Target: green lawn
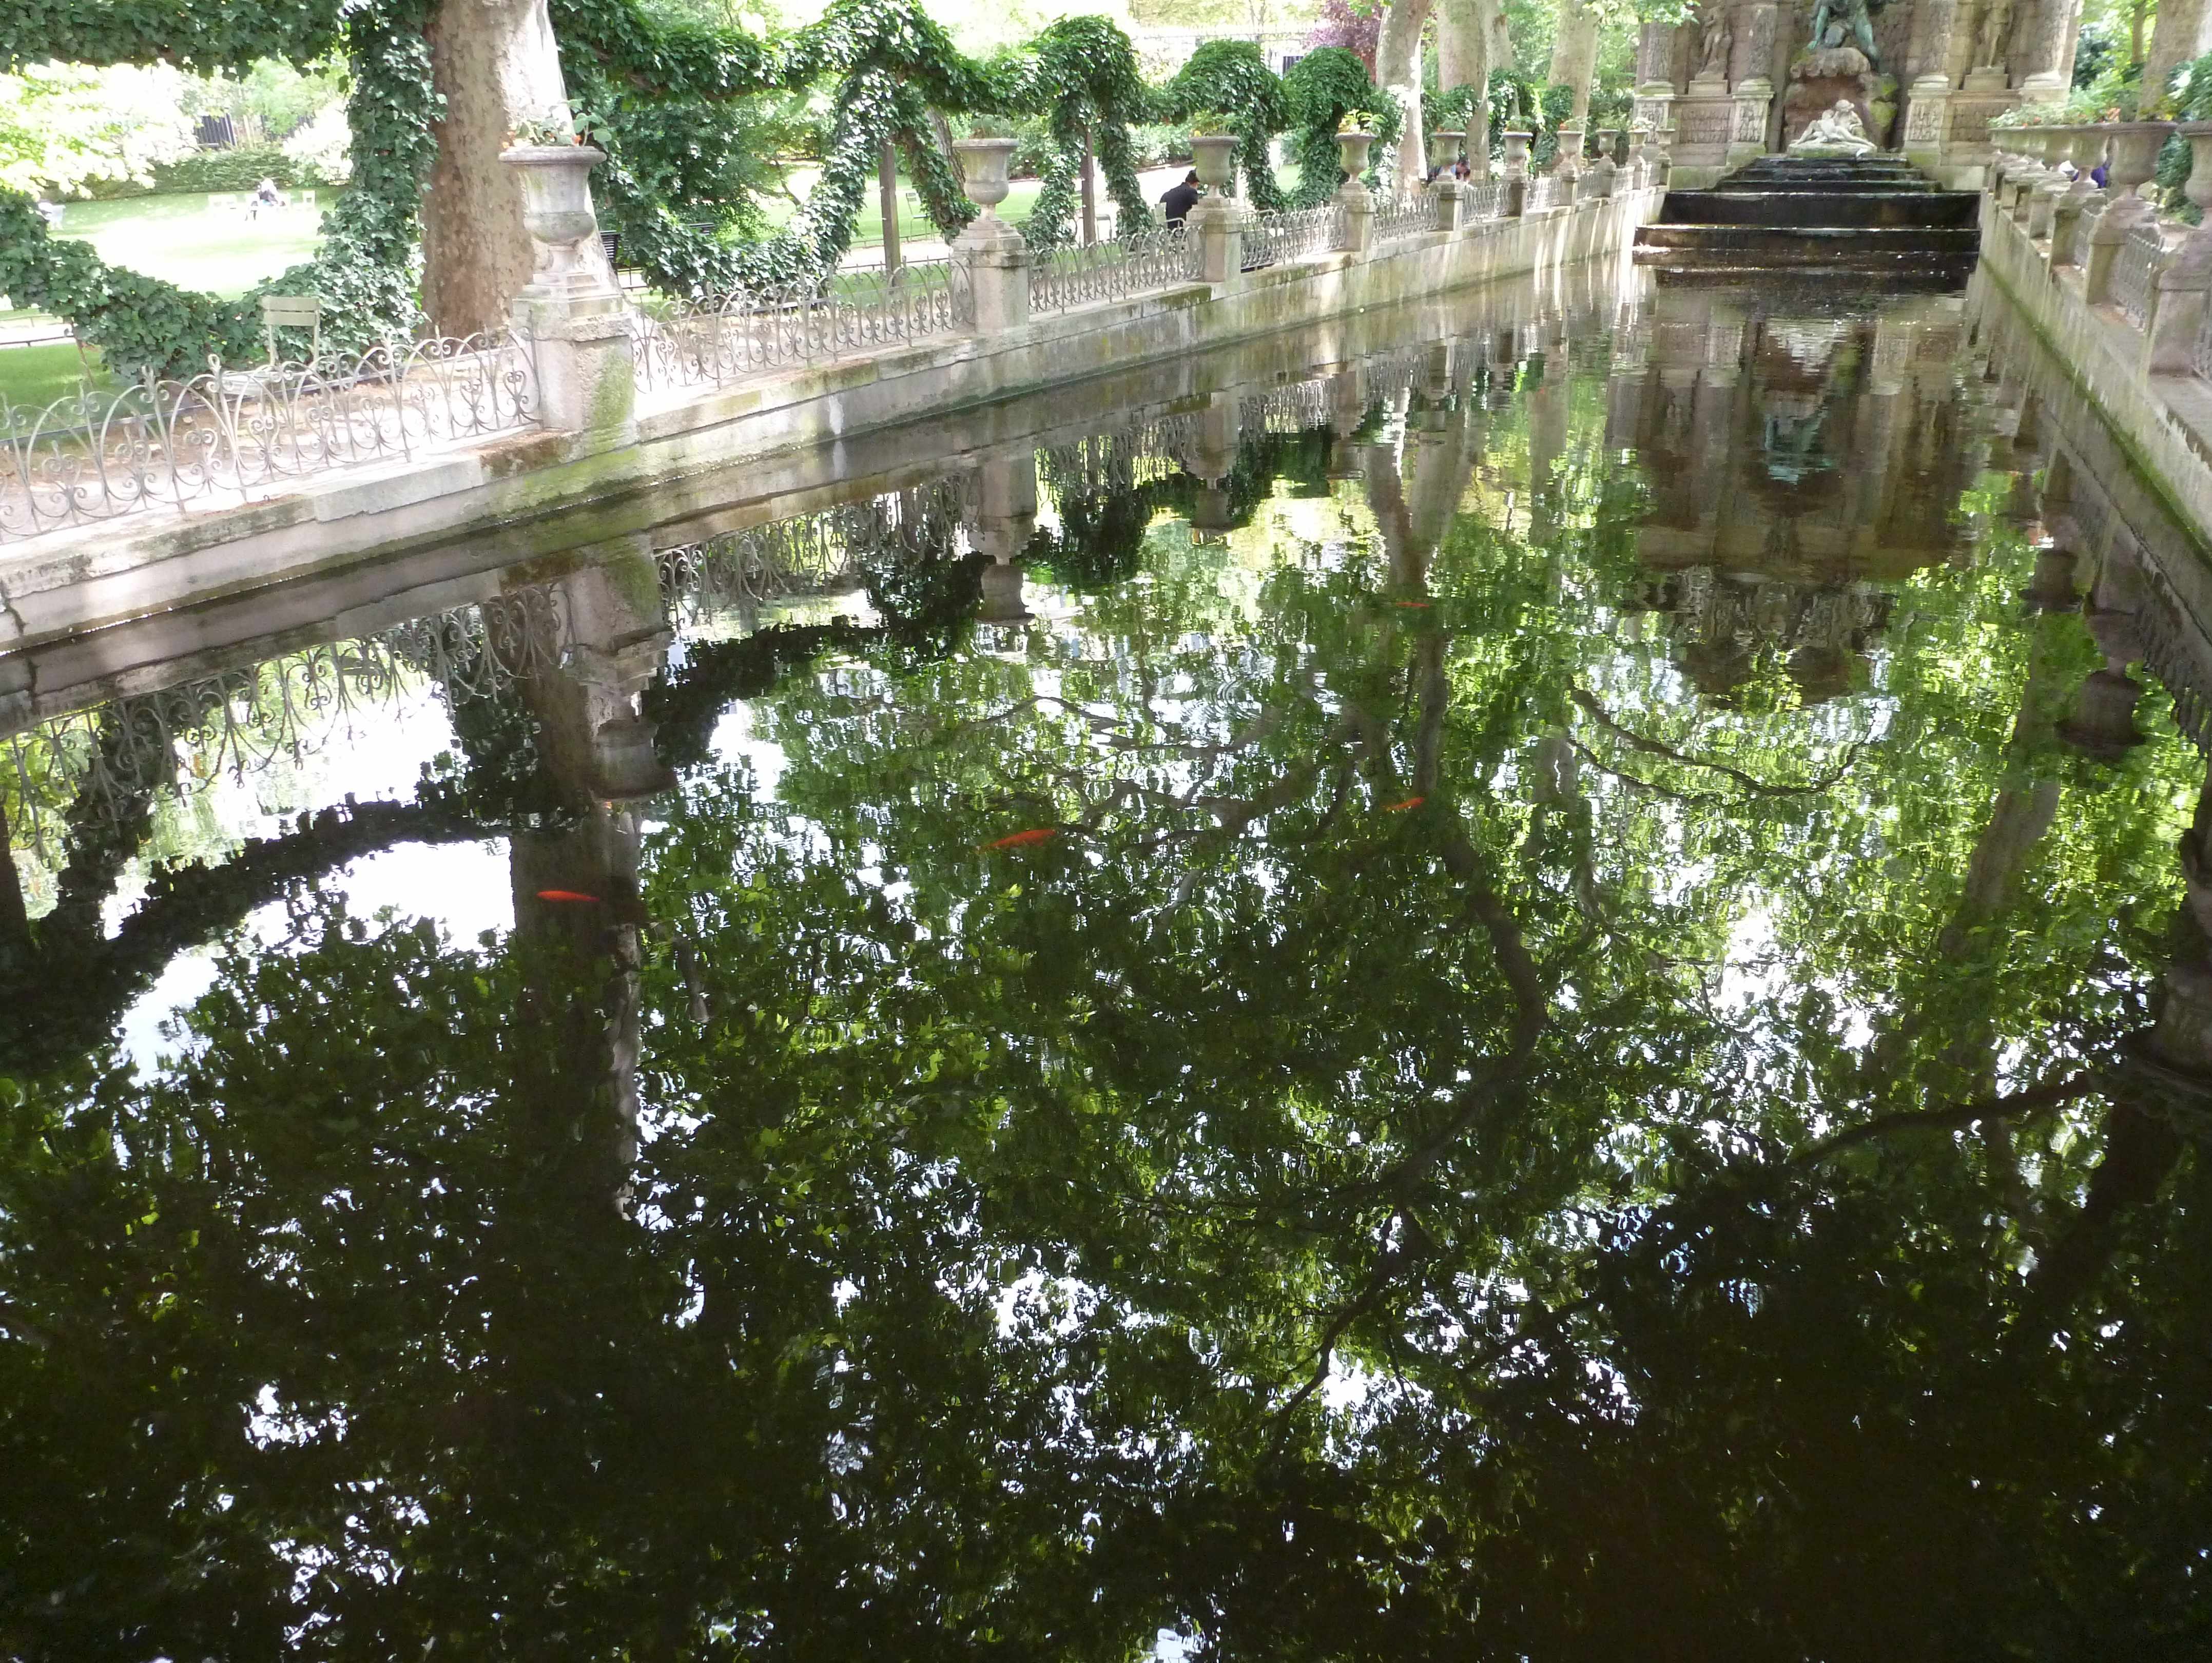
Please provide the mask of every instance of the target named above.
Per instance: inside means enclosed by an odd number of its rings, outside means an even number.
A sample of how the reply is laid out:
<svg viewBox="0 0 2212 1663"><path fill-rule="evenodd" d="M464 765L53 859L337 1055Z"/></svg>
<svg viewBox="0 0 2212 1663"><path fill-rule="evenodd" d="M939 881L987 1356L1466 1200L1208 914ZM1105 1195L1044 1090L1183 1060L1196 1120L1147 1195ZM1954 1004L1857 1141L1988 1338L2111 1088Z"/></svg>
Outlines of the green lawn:
<svg viewBox="0 0 2212 1663"><path fill-rule="evenodd" d="M96 354L90 372L76 344L67 343L0 349L0 401L17 406L42 405L76 391L88 375L97 383L105 385L105 378L98 369Z"/></svg>
<svg viewBox="0 0 2212 1663"><path fill-rule="evenodd" d="M940 234L921 209L911 186L902 175L898 192L900 236L906 241L939 240ZM1025 222L1033 210L1042 183L1034 179L1012 181L1008 198L998 208L1000 216L1015 224ZM854 246L860 247L879 247L882 242L882 219L878 192L872 186L865 195L862 210L854 227ZM781 230L794 217L798 210L787 199L768 198L762 204L770 228ZM810 166L793 169L788 176L792 189L803 201L818 178L818 169Z"/></svg>
<svg viewBox="0 0 2212 1663"><path fill-rule="evenodd" d="M322 190L315 204L262 210L257 218L245 217L242 193L231 206L210 209L209 196L201 192L68 204L59 235L88 241L103 259L193 289L231 298L313 255L322 214L334 193Z"/></svg>

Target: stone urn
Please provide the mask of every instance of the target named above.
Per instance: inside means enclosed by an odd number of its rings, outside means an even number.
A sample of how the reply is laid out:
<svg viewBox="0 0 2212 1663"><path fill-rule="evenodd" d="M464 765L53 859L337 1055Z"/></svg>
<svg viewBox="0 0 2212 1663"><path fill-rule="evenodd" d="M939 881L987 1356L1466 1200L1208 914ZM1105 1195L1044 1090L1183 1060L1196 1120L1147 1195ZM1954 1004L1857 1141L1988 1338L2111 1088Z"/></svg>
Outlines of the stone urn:
<svg viewBox="0 0 2212 1663"><path fill-rule="evenodd" d="M2184 188L2185 198L2212 218L2212 122L2192 122L2181 125L2177 130L2189 144L2191 154L2191 170Z"/></svg>
<svg viewBox="0 0 2212 1663"><path fill-rule="evenodd" d="M1011 137L976 137L955 141L952 146L960 161L964 192L987 217L996 218L995 208L1009 194L1009 168L1018 142Z"/></svg>
<svg viewBox="0 0 2212 1663"><path fill-rule="evenodd" d="M597 237L598 227L589 187L590 171L605 160L606 153L594 146L520 144L501 152L499 160L517 172L524 196L523 222L536 247L537 262L532 285L553 289L570 288L594 278L584 247Z"/></svg>
<svg viewBox="0 0 2212 1663"><path fill-rule="evenodd" d="M2123 198L2138 195L2141 187L2154 175L2158 152L2173 124L2162 121L2139 121L2104 125L2102 131L2109 138L2111 147L2108 182L2116 196Z"/></svg>
<svg viewBox="0 0 2212 1663"><path fill-rule="evenodd" d="M1584 129L1579 125L1564 124L1559 128L1555 168L1560 177L1571 179L1578 176L1583 168Z"/></svg>
<svg viewBox="0 0 2212 1663"><path fill-rule="evenodd" d="M1468 137L1464 130L1443 129L1432 133L1430 161L1432 166L1441 163L1449 169L1460 160Z"/></svg>
<svg viewBox="0 0 2212 1663"><path fill-rule="evenodd" d="M1191 141L1194 164L1201 183L1211 193L1219 194L1225 191L1234 174L1234 153L1240 141L1237 134L1195 135Z"/></svg>
<svg viewBox="0 0 2212 1663"><path fill-rule="evenodd" d="M1368 157L1376 136L1370 132L1357 130L1342 130L1336 136L1341 168L1352 182L1359 180L1368 170Z"/></svg>
<svg viewBox="0 0 2212 1663"><path fill-rule="evenodd" d="M1649 127L1639 121L1628 129L1627 165L1632 171L1638 184L1642 184L1646 165L1645 149L1650 136Z"/></svg>
<svg viewBox="0 0 2212 1663"><path fill-rule="evenodd" d="M1619 147L1620 129L1602 129L1597 131L1597 155L1600 160L1619 163L1620 159Z"/></svg>
<svg viewBox="0 0 2212 1663"><path fill-rule="evenodd" d="M1526 179L1528 169L1529 147L1534 134L1524 131L1508 131L1501 134L1503 150L1502 164L1504 177L1508 179Z"/></svg>

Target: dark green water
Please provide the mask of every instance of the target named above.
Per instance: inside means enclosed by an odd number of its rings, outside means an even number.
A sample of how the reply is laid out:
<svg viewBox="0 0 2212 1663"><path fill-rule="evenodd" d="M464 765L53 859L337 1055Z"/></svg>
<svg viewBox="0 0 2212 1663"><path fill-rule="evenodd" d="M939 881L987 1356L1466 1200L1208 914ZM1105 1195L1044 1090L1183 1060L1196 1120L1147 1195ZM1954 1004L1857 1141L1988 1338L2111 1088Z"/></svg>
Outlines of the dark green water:
<svg viewBox="0 0 2212 1663"><path fill-rule="evenodd" d="M2093 527L2078 559L2050 556L2051 453L2015 439L1960 302L1918 299L1877 320L1680 294L1462 334L1267 394L1191 405L799 522L674 553L639 544L373 635L191 675L23 730L1 751L14 879L0 909L0 1654L24 1658L2184 1659L2212 1648L2212 1209L2203 932L2184 902L2205 770L2147 658L2155 586Z"/></svg>

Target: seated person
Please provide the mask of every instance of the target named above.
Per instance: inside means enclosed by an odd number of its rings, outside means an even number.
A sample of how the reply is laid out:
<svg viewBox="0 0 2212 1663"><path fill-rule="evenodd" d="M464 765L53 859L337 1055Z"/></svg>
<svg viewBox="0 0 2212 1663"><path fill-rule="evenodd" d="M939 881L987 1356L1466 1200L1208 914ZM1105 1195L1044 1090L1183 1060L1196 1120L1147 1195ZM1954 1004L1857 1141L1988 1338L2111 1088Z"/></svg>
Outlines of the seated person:
<svg viewBox="0 0 2212 1663"><path fill-rule="evenodd" d="M1171 228L1182 225L1200 198L1199 178L1194 169L1188 173L1182 182L1164 193L1161 201L1167 226Z"/></svg>

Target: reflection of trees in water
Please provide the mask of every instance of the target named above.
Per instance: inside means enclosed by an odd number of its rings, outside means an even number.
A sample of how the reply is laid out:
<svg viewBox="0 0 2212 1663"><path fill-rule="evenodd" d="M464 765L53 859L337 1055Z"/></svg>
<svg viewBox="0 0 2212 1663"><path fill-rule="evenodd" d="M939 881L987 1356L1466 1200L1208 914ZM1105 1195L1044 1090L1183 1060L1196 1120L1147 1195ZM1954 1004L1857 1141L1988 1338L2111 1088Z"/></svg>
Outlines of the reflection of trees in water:
<svg viewBox="0 0 2212 1663"><path fill-rule="evenodd" d="M687 650L643 698L658 756L690 771L653 816L547 827L599 882L635 867L636 909L552 911L487 950L304 897L283 951L226 960L174 1074L137 1081L70 1062L0 1098L3 1442L19 1600L0 1634L26 1653L620 1655L1004 1650L1119 1659L1182 1623L1222 1656L1973 1656L1990 1648L2186 1650L2207 1521L2204 1172L2191 1122L2122 1079L2171 940L2172 790L2194 765L2170 746L2140 746L2117 771L2059 753L2051 716L2098 655L2065 615L2021 630L2011 570L1925 588L1868 712L1724 706L1681 695L1667 641L1625 639L1609 607L1633 567L1588 443L1550 452L1563 523L1539 540L1452 507L1518 417L1447 399L1403 446L1350 442L1376 527L1327 570L1279 564L1243 623L1201 551L1159 548L1144 586L1105 587L1018 655L905 656L873 625L787 626ZM739 695L786 770L773 799L710 752L713 722ZM630 1223L610 1209L607 1120L631 1076L641 1099ZM1237 463L1319 478L1321 444L1247 424ZM950 620L963 561L900 567L882 586ZM840 677L779 677L828 649L862 661Z"/></svg>

